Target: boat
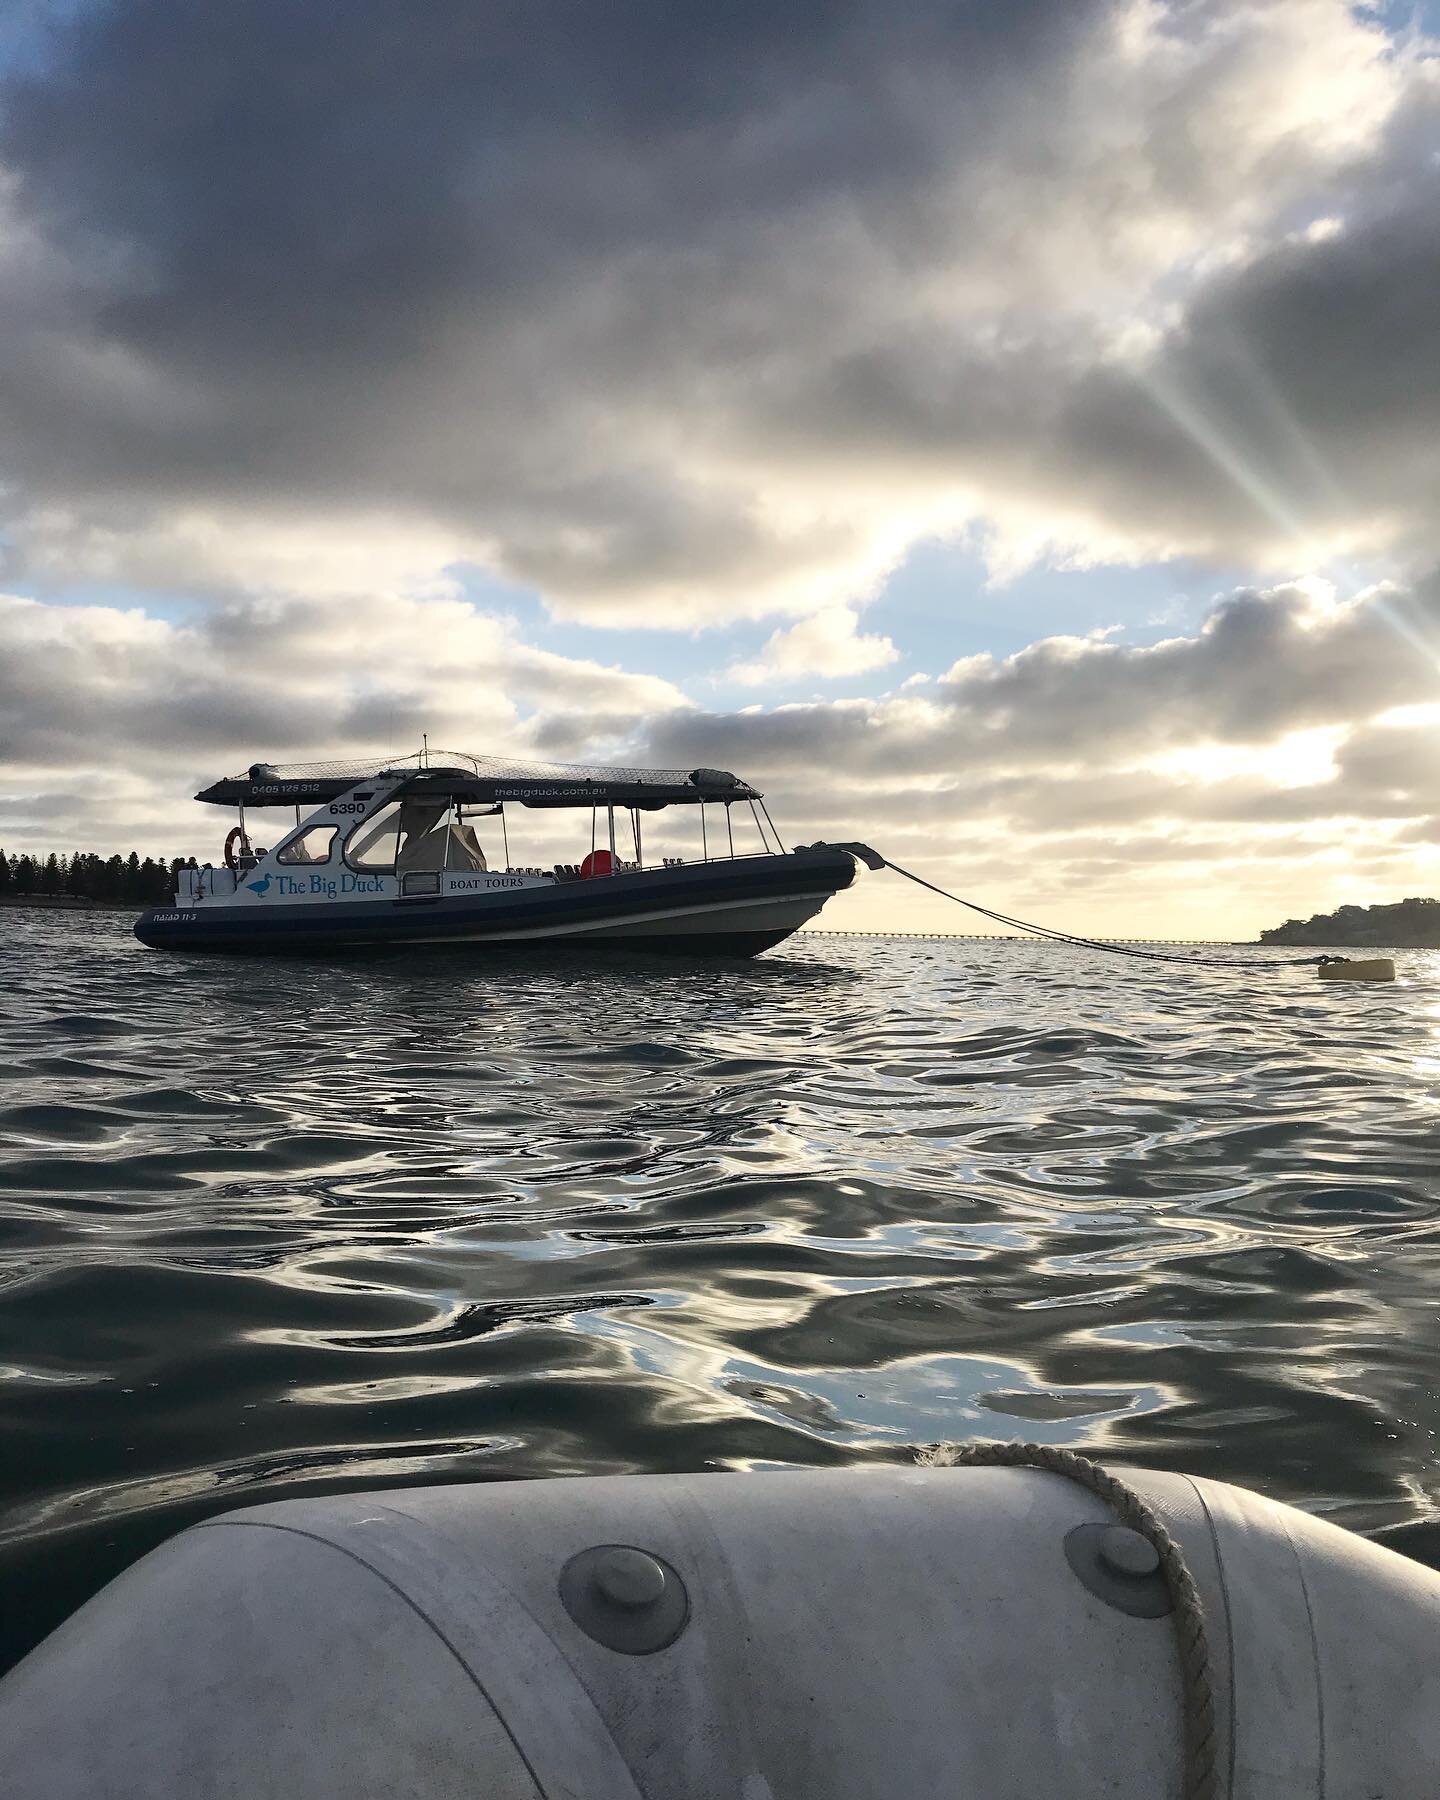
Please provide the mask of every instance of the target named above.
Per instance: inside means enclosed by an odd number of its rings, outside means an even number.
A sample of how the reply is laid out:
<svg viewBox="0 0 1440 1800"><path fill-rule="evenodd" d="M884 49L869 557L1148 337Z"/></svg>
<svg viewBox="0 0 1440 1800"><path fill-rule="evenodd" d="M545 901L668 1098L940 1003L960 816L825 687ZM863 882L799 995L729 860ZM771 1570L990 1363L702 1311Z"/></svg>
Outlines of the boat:
<svg viewBox="0 0 1440 1800"><path fill-rule="evenodd" d="M1440 1759L1440 1574L1325 1521L1219 1481L1172 1472L1105 1469L1103 1491L1051 1471L1084 1462L1050 1446L1004 1446L1041 1466L909 1466L553 1478L322 1495L251 1506L197 1523L119 1575L0 1681L0 1767L14 1800L437 1800L460 1794L502 1800L714 1800L876 1800L876 1796L1165 1800L1413 1800L1436 1791Z"/></svg>
<svg viewBox="0 0 1440 1800"><path fill-rule="evenodd" d="M428 750L401 761L291 765L256 763L201 790L196 800L238 810L221 862L179 869L174 901L147 909L133 928L141 942L156 949L245 952L324 951L417 945L621 943L649 949L755 955L785 940L855 879L857 858L842 847L820 844L785 850L758 789L728 771L546 765ZM589 845L574 861L542 867L512 861L509 820L511 809L575 810ZM646 856L645 825L653 814L671 808L688 809L697 854ZM248 815L261 808L293 810L271 848L253 843Z"/></svg>

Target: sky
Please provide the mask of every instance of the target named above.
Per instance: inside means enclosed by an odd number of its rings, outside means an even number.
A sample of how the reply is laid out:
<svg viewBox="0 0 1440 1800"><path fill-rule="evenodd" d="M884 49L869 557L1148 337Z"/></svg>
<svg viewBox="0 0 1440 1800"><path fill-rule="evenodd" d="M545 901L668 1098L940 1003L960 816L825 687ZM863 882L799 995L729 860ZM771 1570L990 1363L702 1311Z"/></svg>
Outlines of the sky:
<svg viewBox="0 0 1440 1800"><path fill-rule="evenodd" d="M229 818L191 801L199 785L248 765L443 748L563 761L731 767L763 789L786 842L857 838L967 896L1071 930L1129 936L1245 937L1290 915L1440 891L1440 20L1436 7L1297 0L733 0L721 7L666 0L262 0L9 0L0 31L0 847L215 856ZM823 918L846 929L968 929L970 917L890 877L866 875ZM512 831L512 852L574 858L580 824L535 814ZM684 852L696 821L666 815L653 846Z"/></svg>

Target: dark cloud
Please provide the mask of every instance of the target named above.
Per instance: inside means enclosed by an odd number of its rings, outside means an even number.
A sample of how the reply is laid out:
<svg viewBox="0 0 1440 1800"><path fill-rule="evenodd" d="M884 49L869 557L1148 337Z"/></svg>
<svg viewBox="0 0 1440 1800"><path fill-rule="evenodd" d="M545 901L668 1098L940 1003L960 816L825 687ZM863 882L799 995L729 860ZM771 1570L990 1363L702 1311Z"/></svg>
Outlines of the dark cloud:
<svg viewBox="0 0 1440 1800"><path fill-rule="evenodd" d="M615 279L632 256L699 257L702 269L661 271L645 310L746 270L768 230L810 207L840 199L881 236L894 232L962 138L983 135L1021 74L1033 76L1082 30L1095 6L1039 0L1008 10L941 0L894 10L871 1L678 7L633 0L600 5L439 0L422 19L398 0L307 6L261 0L239 11L201 0L141 0L92 9L63 36L44 78L18 82L6 98L0 156L21 176L25 215L99 283L98 334L195 390L191 419L113 419L133 458L131 480L266 485L288 469L338 479L360 472L444 509L484 492L487 406L519 404L507 359L536 317L584 284ZM606 332L607 367L557 370L561 380L600 392L644 374L667 345ZM444 388L457 380L473 417L472 442L445 479L447 436L460 422ZM535 400L548 399L547 364L566 347L550 341L520 373ZM446 409L434 439L395 410ZM387 421L413 434L398 447L355 428ZM961 121L923 102L947 90L968 100ZM124 477L99 442L96 475Z"/></svg>
<svg viewBox="0 0 1440 1800"><path fill-rule="evenodd" d="M1235 592L1193 637L1145 647L1055 638L881 698L707 716L666 683L548 654L459 600L444 571L463 561L537 587L559 611L694 630L743 615L783 614L760 663L816 675L817 642L844 668L867 654L841 627L915 539L970 526L1000 567L1063 552L1091 562L1174 554L1294 574L1341 552L1415 570L1435 561L1440 409L1434 65L1344 0L827 1L694 7L647 0L392 1L63 0L45 46L32 25L0 94L0 520L12 579L127 585L200 601L180 625L117 610L0 603L0 823L35 842L53 820L81 839L180 818L198 780L256 757L399 748L419 735L552 756L737 766L768 785L785 826L801 837L882 829L996 884L1163 881L1170 866L1263 867L1267 894L1344 818L1378 868L1434 842L1431 726L1381 715L1431 703L1440 646L1440 587L1411 573L1355 603L1325 607L1302 585ZM1285 739L1310 730L1318 768L1295 770Z"/></svg>
<svg viewBox="0 0 1440 1800"><path fill-rule="evenodd" d="M979 511L1034 519L1059 542L1111 541L1155 557L1182 553L1239 563L1287 555L1293 565L1355 551L1430 558L1440 546L1440 311L1430 301L1440 284L1440 188L1432 166L1417 168L1398 196L1385 184L1386 213L1330 235L1288 243L1201 287L1181 322L1140 351L1121 358L1107 352L1100 325L1000 347L942 329L853 353L820 368L796 366L794 384L771 398L767 422L792 454L818 456L834 468L901 467L917 478L955 480L980 496ZM1439 107L1431 138L1440 144Z"/></svg>
<svg viewBox="0 0 1440 1800"><path fill-rule="evenodd" d="M1064 463L1097 516L1149 521L1152 530L1192 549L1218 554L1257 553L1276 538L1323 546L1357 536L1364 546L1424 555L1436 549L1435 502L1440 492L1440 314L1429 300L1440 284L1440 188L1429 171L1395 210L1318 241L1288 244L1205 290L1179 330L1136 374L1094 373L1077 388L1063 421Z"/></svg>
<svg viewBox="0 0 1440 1800"><path fill-rule="evenodd" d="M902 200L950 158L957 126L916 106L928 79L963 87L973 105L963 129L975 139L1008 101L1007 85L1073 44L1098 9L1068 0L1034 0L999 11L970 0L920 0L898 11L872 0L796 0L782 9L754 0L708 8L619 0L600 6L565 0L432 0L422 22L403 0L361 0L299 7L259 0L239 12L202 0L134 0L94 9L69 33L45 79L19 84L9 97L6 145L38 203L67 236L121 237L167 292L129 318L185 326L172 295L181 289L203 309L197 331L228 321L242 334L327 321L321 298L340 316L415 327L437 294L503 304L567 264L659 243L707 242L727 216L750 228L822 193ZM305 354L337 347L325 329Z"/></svg>
<svg viewBox="0 0 1440 1800"><path fill-rule="evenodd" d="M803 610L865 588L910 532L970 513L1019 530L1041 513L1061 536L1231 554L1286 534L1254 489L1362 537L1417 537L1416 495L1432 467L1435 357L1428 352L1435 221L1416 195L1429 88L1385 56L1385 38L1337 0L1219 1L1140 12L1115 0L925 0L695 6L543 0L325 3L131 0L87 7L58 31L42 73L15 77L0 100L0 160L15 180L5 281L13 327L0 351L0 456L18 541L41 576L93 561L97 536L115 573L208 581L196 532L159 556L149 536L197 509L238 545L302 520L341 523L379 508L425 523L565 605L692 624L728 611ZM1115 357L1116 322L1161 306L1164 284L1224 234L1347 196L1359 214L1342 238L1273 251L1237 277L1180 279L1184 317L1147 356ZM1155 395L1163 388L1259 471L1250 487ZM1275 419L1252 403L1273 387Z"/></svg>

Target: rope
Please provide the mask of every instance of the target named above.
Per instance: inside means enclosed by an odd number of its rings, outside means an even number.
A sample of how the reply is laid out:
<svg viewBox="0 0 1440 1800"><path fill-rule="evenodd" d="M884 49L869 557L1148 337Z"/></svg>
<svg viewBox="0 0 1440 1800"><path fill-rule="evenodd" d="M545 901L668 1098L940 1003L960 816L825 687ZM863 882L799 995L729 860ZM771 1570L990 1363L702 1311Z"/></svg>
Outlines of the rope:
<svg viewBox="0 0 1440 1800"><path fill-rule="evenodd" d="M880 856L882 865L933 892L996 922L1042 938L1138 959L1192 965L1201 964L1226 968L1308 966L1348 960L1342 957L1320 956L1279 960L1220 958L1142 949L1095 939L1020 920L956 895Z"/></svg>
<svg viewBox="0 0 1440 1800"><path fill-rule="evenodd" d="M993 1442L956 1446L935 1446L919 1454L950 1466L987 1466L1040 1469L1072 1480L1100 1498L1124 1525L1144 1536L1156 1550L1173 1604L1173 1619L1181 1670L1184 1741L1182 1800L1214 1800L1218 1792L1218 1738L1204 1605L1197 1585L1179 1545L1160 1517L1134 1489L1089 1458L1059 1446L1012 1442Z"/></svg>

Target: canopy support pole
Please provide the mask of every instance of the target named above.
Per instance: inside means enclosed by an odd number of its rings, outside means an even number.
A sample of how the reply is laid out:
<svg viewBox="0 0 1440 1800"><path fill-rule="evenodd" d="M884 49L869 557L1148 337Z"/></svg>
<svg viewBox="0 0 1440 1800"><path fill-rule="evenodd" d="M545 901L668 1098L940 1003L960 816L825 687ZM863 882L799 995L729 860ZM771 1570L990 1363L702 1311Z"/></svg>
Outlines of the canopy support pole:
<svg viewBox="0 0 1440 1800"><path fill-rule="evenodd" d="M609 874L613 876L616 871L616 861L617 857L614 806L612 802L607 808L610 862Z"/></svg>

